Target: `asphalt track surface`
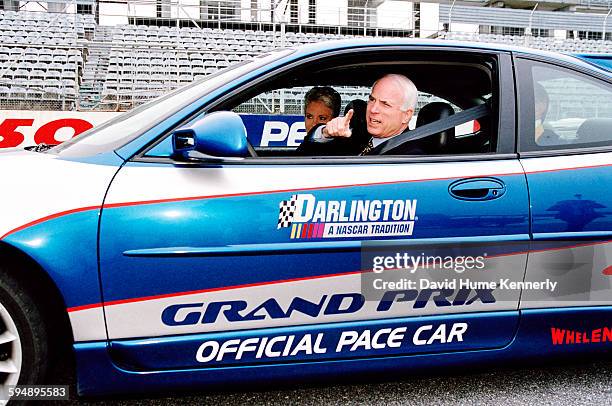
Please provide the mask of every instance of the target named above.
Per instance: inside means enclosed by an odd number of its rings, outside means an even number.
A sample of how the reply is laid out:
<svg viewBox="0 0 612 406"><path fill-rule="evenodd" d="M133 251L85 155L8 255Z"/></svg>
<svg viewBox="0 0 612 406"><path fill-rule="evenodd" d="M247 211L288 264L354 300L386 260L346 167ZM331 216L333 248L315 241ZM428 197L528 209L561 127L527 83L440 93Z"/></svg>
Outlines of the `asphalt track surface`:
<svg viewBox="0 0 612 406"><path fill-rule="evenodd" d="M270 386L264 389L247 389L227 388L212 392L193 392L148 396L77 400L73 372L64 367L55 372L54 383L70 384L71 400L54 403L60 405L199 405L317 405L450 405L460 404L479 405L612 405L612 360L609 356L605 361L574 361L552 364L541 364L536 367L529 366L483 370L476 372L430 374L426 376L391 377L386 381L368 382L362 379L359 383L341 383L333 382L323 385L297 385Z"/></svg>

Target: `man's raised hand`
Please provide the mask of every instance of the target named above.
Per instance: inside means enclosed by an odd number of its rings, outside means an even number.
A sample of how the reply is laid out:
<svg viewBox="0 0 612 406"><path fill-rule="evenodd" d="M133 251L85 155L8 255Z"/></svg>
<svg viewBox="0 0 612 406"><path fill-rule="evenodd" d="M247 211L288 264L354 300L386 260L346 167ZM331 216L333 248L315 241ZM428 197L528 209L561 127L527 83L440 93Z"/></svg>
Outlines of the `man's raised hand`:
<svg viewBox="0 0 612 406"><path fill-rule="evenodd" d="M344 117L337 117L329 121L323 129L322 132L323 136L328 138L335 137L349 137L353 134L350 128L350 121L354 113L354 109L350 109Z"/></svg>

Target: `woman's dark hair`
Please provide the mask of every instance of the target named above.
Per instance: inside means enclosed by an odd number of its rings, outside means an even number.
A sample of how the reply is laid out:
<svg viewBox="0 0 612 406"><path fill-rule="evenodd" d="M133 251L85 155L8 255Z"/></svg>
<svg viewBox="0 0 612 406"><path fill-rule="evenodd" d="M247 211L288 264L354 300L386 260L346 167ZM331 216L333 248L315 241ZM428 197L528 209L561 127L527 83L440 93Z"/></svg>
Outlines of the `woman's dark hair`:
<svg viewBox="0 0 612 406"><path fill-rule="evenodd" d="M328 86L315 86L306 93L304 103L305 110L309 103L315 101L319 101L324 103L327 107L331 109L333 113L333 117L338 117L340 113L341 103L341 98L338 92L332 88Z"/></svg>

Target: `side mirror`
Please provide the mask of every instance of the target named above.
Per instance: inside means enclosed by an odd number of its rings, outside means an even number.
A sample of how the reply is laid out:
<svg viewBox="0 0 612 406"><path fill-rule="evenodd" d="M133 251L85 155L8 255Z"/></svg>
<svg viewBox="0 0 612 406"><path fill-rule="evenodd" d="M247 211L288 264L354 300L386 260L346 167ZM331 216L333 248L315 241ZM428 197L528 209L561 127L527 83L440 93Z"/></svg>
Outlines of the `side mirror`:
<svg viewBox="0 0 612 406"><path fill-rule="evenodd" d="M187 126L175 130L172 135L172 142L174 155L186 159L193 159L222 160L242 158L249 156L246 129L239 115L232 112L222 111L208 114Z"/></svg>

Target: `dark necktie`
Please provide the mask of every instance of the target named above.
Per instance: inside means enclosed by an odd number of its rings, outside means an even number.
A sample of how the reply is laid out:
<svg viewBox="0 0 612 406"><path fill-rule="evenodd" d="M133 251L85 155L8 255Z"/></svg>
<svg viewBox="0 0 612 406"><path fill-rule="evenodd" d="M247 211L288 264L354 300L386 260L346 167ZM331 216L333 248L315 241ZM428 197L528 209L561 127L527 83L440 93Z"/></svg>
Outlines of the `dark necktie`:
<svg viewBox="0 0 612 406"><path fill-rule="evenodd" d="M364 148L359 155L360 156L362 156L368 154L373 148L373 141L371 137L368 143Z"/></svg>

